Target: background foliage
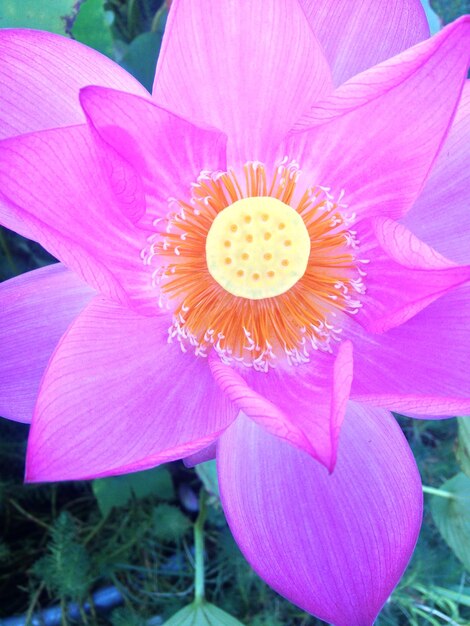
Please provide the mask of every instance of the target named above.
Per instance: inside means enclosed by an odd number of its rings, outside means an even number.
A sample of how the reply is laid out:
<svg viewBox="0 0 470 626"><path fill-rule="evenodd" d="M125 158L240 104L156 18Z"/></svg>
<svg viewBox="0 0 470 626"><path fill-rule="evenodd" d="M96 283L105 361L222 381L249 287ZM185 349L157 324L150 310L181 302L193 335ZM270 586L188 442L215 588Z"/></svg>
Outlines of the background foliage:
<svg viewBox="0 0 470 626"><path fill-rule="evenodd" d="M239 552L226 525L218 497L217 478L213 463L203 464L194 472L177 463L130 475L83 482L25 486L22 481L28 427L0 420L0 626L71 624L126 626L204 626L208 625L229 626L319 626L321 622L301 612L270 590L252 571ZM379 626L420 625L470 625L470 419L423 422L399 418L419 465L425 486L426 498L424 527L410 568L384 608L378 622ZM0 26L41 28L79 40L117 61L150 89L168 10L167 3L157 0L0 0ZM0 281L54 261L42 248L3 229L0 233ZM470 0L431 0L425 4L435 28L470 10ZM198 541L205 536L205 584L208 603L193 605Z"/></svg>

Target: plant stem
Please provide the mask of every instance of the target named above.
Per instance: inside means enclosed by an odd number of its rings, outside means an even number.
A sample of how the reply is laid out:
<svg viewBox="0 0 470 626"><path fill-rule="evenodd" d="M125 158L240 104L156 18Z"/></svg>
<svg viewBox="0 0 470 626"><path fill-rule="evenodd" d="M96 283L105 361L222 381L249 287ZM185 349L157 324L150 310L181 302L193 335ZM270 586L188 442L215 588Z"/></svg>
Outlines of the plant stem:
<svg viewBox="0 0 470 626"><path fill-rule="evenodd" d="M103 527L106 523L107 521L108 515L103 515L100 520L93 528L90 532L85 538L83 542L84 545L87 545L90 541Z"/></svg>
<svg viewBox="0 0 470 626"><path fill-rule="evenodd" d="M27 612L25 616L24 622L25 626L30 626L31 621L34 609L39 598L45 586L45 582L41 582L37 589L32 598Z"/></svg>
<svg viewBox="0 0 470 626"><path fill-rule="evenodd" d="M423 485L422 488L423 492L431 495L435 495L441 497L449 499L455 499L456 495L453 493L443 490Z"/></svg>
<svg viewBox="0 0 470 626"><path fill-rule="evenodd" d="M24 509L14 500L10 498L9 500L10 504L26 517L37 524L49 531L50 529L49 525L44 522L30 513Z"/></svg>
<svg viewBox="0 0 470 626"><path fill-rule="evenodd" d="M204 561L204 525L206 517L206 494L204 489L201 488L199 500L199 514L194 525L195 564L195 603L199 604L204 600L205 590Z"/></svg>

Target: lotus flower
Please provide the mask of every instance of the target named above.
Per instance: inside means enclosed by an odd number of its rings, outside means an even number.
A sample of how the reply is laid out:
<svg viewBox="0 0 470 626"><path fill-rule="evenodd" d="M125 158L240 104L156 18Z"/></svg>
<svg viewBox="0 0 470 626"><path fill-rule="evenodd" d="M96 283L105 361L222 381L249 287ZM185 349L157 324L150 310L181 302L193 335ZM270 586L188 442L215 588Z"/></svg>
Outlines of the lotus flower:
<svg viewBox="0 0 470 626"><path fill-rule="evenodd" d="M223 506L236 541L255 570L277 591L307 611L338 626L371 625L404 570L415 545L422 516L422 489L413 456L390 410L420 417L450 416L470 412L468 304L470 270L468 237L470 89L466 80L470 47L470 20L463 17L430 39L419 1L264 0L247 4L224 0L174 0L151 94L110 60L76 42L41 32L8 29L0 33L1 112L0 175L0 220L7 227L40 243L61 261L2 284L1 412L7 418L31 422L26 475L28 481L82 479L140 470L183 457L193 464L216 453Z"/></svg>

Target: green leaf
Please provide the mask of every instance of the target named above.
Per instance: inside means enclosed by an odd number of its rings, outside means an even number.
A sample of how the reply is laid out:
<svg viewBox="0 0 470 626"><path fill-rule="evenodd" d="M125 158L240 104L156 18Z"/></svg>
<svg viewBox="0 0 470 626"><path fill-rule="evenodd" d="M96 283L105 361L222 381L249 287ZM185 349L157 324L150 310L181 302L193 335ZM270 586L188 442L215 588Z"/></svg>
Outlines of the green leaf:
<svg viewBox="0 0 470 626"><path fill-rule="evenodd" d="M129 72L146 87L148 91L152 90L153 82L157 60L160 49L162 36L157 32L146 32L136 37L129 45L125 54L120 62L121 66Z"/></svg>
<svg viewBox="0 0 470 626"><path fill-rule="evenodd" d="M432 8L442 19L445 25L447 24L464 14L470 12L470 0L430 0L430 4Z"/></svg>
<svg viewBox="0 0 470 626"><path fill-rule="evenodd" d="M32 573L38 580L42 580L52 594L57 595L62 599L83 600L89 591L89 588L93 582L93 578L90 572L90 559L85 547L78 542L77 531L74 521L68 513L62 512L55 521L51 529L51 537L47 547L47 553L36 562L32 569Z"/></svg>
<svg viewBox="0 0 470 626"><path fill-rule="evenodd" d="M141 499L152 495L162 500L170 500L174 498L174 489L170 473L165 467L158 467L150 470L120 476L98 479L94 480L92 484L94 494L101 512L103 516L107 516L113 508L118 508L126 506L132 497Z"/></svg>
<svg viewBox="0 0 470 626"><path fill-rule="evenodd" d="M150 470L127 475L132 490L136 498L144 498L153 495L162 500L170 500L174 499L175 495L171 474L167 468L161 466Z"/></svg>
<svg viewBox="0 0 470 626"><path fill-rule="evenodd" d="M456 452L457 460L463 472L470 477L470 417L460 417L457 419L458 423L458 446Z"/></svg>
<svg viewBox="0 0 470 626"><path fill-rule="evenodd" d="M166 622L165 621L164 626L243 626L243 624L224 611L209 603L204 602L198 604L194 603L182 609Z"/></svg>
<svg viewBox="0 0 470 626"><path fill-rule="evenodd" d="M154 508L152 516L155 527L154 532L156 538L162 541L176 541L182 539L187 532L191 529L192 525L187 516L183 514L179 508L166 504L160 504Z"/></svg>
<svg viewBox="0 0 470 626"><path fill-rule="evenodd" d="M217 469L215 460L211 460L197 465L195 469L205 488L210 494L215 496L220 497L218 481Z"/></svg>
<svg viewBox="0 0 470 626"><path fill-rule="evenodd" d="M450 494L450 497L432 496L431 503L431 510L435 523L443 537L455 554L463 563L466 569L470 571L470 478L463 473L459 473L441 486L441 491Z"/></svg>
<svg viewBox="0 0 470 626"><path fill-rule="evenodd" d="M105 0L86 0L81 5L79 11L72 28L72 34L75 39L91 47L112 58L114 50L113 40L110 27L112 23L112 19L113 13L104 10Z"/></svg>
<svg viewBox="0 0 470 626"><path fill-rule="evenodd" d="M77 0L49 0L42 2L39 0L0 0L0 28L31 28L40 29L61 34L66 34L67 30L67 20L71 18L74 12L74 6Z"/></svg>

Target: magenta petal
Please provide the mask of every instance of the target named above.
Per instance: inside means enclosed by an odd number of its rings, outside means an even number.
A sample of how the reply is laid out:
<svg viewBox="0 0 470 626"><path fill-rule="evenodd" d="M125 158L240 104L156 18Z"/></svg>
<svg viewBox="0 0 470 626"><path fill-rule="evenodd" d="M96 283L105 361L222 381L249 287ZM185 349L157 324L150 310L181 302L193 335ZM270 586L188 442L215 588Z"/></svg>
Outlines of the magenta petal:
<svg viewBox="0 0 470 626"><path fill-rule="evenodd" d="M88 478L145 469L166 461L188 456L214 441L235 417L236 412L214 383L206 360L183 354L178 344L168 343L168 329L172 320L166 316L147 318L97 297L81 314L63 337L53 356L42 382L32 423L28 447L26 479L30 481L47 481Z"/></svg>
<svg viewBox="0 0 470 626"><path fill-rule="evenodd" d="M146 214L149 219L166 215L168 211L168 200L173 197L184 201L188 198L191 186L203 170L215 171L226 170L226 136L216 130L203 130L142 98L113 90L96 87L89 87L81 91L81 102L91 122L103 140L111 146L135 168L143 179L147 200L147 209Z"/></svg>
<svg viewBox="0 0 470 626"><path fill-rule="evenodd" d="M309 184L330 187L335 198L344 190L344 201L358 217L381 215L397 218L407 212L418 196L449 129L460 98L470 60L470 17L463 17L432 38L387 61L355 77L337 89L331 98L313 108L310 115L299 124L299 129L310 127L303 131L291 134L278 152L298 161Z"/></svg>
<svg viewBox="0 0 470 626"><path fill-rule="evenodd" d="M139 213L143 200L140 179L129 165L112 150L95 144L87 125L49 130L4 140L0 144L0 197L9 209L2 224L36 240L66 265L75 271L89 284L110 298L153 311L156 307L155 297L151 289L151 277L141 258L141 251L147 244L147 233L133 225L125 215Z"/></svg>
<svg viewBox="0 0 470 626"><path fill-rule="evenodd" d="M366 287L366 292L361 301L362 306L356 319L371 332L380 333L402 324L439 297L470 279L470 266L459 266L442 256L415 236L403 225L387 218L376 218L372 220L365 220L355 226L358 238L361 243L361 254L369 262L363 266L367 275L364 280Z"/></svg>
<svg viewBox="0 0 470 626"><path fill-rule="evenodd" d="M405 415L433 416L440 415L466 415L470 413L470 382L468 371L470 348L470 285L465 285L443 296L404 324L381 335L371 335L356 324L348 329L348 335L355 345L355 371L351 394L352 399L377 406L385 407Z"/></svg>
<svg viewBox="0 0 470 626"><path fill-rule="evenodd" d="M266 0L241 4L230 0L173 0L158 62L153 94L158 104L201 126L211 126L227 132L231 161L264 160L269 147L275 147L301 114L314 102L331 91L331 75L322 51L299 5L297 0Z"/></svg>
<svg viewBox="0 0 470 626"><path fill-rule="evenodd" d="M343 428L337 466L332 474L305 454L268 433L242 415L221 437L217 453L219 481L223 506L232 532L243 553L254 569L267 583L293 603L336 626L370 626L401 576L410 558L418 536L422 513L422 494L419 474L413 456L399 427L389 412L349 403Z"/></svg>
<svg viewBox="0 0 470 626"><path fill-rule="evenodd" d="M68 38L41 31L16 29L1 29L0 34L0 139L34 131L83 123L85 119L79 103L79 90L84 86L92 84L110 87L149 97L144 87L117 64L94 50Z"/></svg>
<svg viewBox="0 0 470 626"><path fill-rule="evenodd" d="M425 13L420 0L362 0L356 3L349 0L299 0L313 29L321 43L333 74L334 84L339 85L351 77L397 54L421 41L429 36L429 28Z"/></svg>
<svg viewBox="0 0 470 626"><path fill-rule="evenodd" d="M30 422L31 420L41 377L57 344L69 325L90 300L95 293L75 275L60 264L55 264L22 275L4 282L0 284L1 335L0 342L0 416L23 422Z"/></svg>
<svg viewBox="0 0 470 626"><path fill-rule="evenodd" d="M210 356L209 361L212 372L217 383L230 400L244 413L271 433L308 453L332 471L336 462L338 441L351 385L353 363L352 346L350 342L344 342L340 345L336 359L328 354L321 354L310 363L293 369L273 368L266 374L250 370L236 370L222 363L217 356Z"/></svg>
<svg viewBox="0 0 470 626"><path fill-rule="evenodd" d="M207 446L201 450L183 459L185 466L190 468L202 463L212 460L216 459L216 454L217 442L215 441L208 446Z"/></svg>
<svg viewBox="0 0 470 626"><path fill-rule="evenodd" d="M470 81L467 79L453 124L425 187L411 210L404 218L404 223L422 239L450 258L460 263L470 263L470 248L468 240L470 229L470 169L468 165L470 161Z"/></svg>

